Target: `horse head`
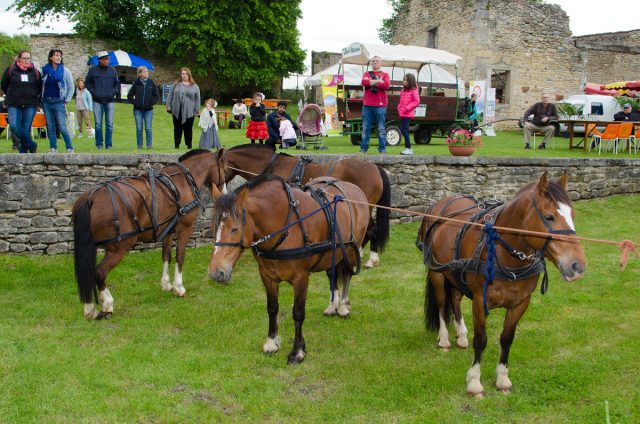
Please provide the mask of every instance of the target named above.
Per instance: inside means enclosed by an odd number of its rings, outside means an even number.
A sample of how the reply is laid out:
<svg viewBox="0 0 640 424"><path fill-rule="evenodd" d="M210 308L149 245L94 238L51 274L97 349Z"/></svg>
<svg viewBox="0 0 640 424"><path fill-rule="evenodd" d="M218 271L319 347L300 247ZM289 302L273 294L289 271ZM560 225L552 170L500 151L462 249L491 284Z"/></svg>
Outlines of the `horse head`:
<svg viewBox="0 0 640 424"><path fill-rule="evenodd" d="M565 281L574 281L580 278L586 270L587 262L584 252L579 242L575 237L576 233L574 223L575 214L571 200L566 189L567 185L567 171L556 181L550 180L547 173L543 174L539 181L531 186L530 195L524 194L531 200L524 214L524 227L533 231L548 233L552 239L543 238L536 236L526 236L527 242L532 248L543 252L545 256L552 261L560 271Z"/></svg>
<svg viewBox="0 0 640 424"><path fill-rule="evenodd" d="M249 247L252 239L250 232L246 230L248 217L244 204L247 198L249 189L245 186L240 188L238 193L225 194L218 197L215 204L212 220L212 232L215 236L214 248L208 269L208 274L211 279L220 283L228 283L231 279L233 268L245 248Z"/></svg>

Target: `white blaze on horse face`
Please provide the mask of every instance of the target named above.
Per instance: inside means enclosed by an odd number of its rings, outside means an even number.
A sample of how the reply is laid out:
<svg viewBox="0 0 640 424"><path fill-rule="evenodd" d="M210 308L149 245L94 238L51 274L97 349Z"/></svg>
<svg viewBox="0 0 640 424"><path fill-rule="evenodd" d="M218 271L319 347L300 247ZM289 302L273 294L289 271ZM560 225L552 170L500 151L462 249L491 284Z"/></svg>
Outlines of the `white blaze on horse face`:
<svg viewBox="0 0 640 424"><path fill-rule="evenodd" d="M575 231L575 229L573 221L571 216L572 208L568 205L563 203L559 203L559 206L558 213L564 218L571 230Z"/></svg>
<svg viewBox="0 0 640 424"><path fill-rule="evenodd" d="M222 194L228 194L228 191L226 181L223 185Z"/></svg>
<svg viewBox="0 0 640 424"><path fill-rule="evenodd" d="M221 221L216 232L216 235L213 254L215 255L218 249L218 243L220 243L222 235L222 231L224 226L224 222L222 221ZM226 213L223 213L223 219L226 215Z"/></svg>

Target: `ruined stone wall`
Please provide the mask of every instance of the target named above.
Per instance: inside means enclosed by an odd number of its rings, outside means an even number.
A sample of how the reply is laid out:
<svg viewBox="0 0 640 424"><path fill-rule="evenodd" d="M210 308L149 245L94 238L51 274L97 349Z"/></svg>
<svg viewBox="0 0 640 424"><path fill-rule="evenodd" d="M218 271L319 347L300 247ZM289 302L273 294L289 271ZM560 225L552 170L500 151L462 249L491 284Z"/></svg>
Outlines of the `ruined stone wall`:
<svg viewBox="0 0 640 424"><path fill-rule="evenodd" d="M449 51L463 57L458 75L464 80L489 80L492 69L510 72L510 83L507 89L508 104L497 104L496 119L519 118L528 106L539 100L542 92L550 92L558 99L579 92L584 79L582 64L579 52L574 46L566 13L557 5L534 3L528 0L408 0L407 5L396 20L393 44L406 44L426 46L427 30L437 27L437 48ZM514 122L497 125L502 128L515 126Z"/></svg>
<svg viewBox="0 0 640 424"><path fill-rule="evenodd" d="M640 30L611 33L596 34L574 37L576 47L580 50L585 70L586 82L605 84L620 81L634 81L640 79Z"/></svg>
<svg viewBox="0 0 640 424"><path fill-rule="evenodd" d="M71 213L73 203L79 195L101 180L126 175L137 175L145 169L147 160L154 168L176 161L179 155L162 154L142 155L81 154L67 155L33 154L29 155L3 154L0 158L0 253L34 254L32 255L71 253L73 248ZM579 159L456 157L444 156L369 156L365 158L380 165L388 171L392 188L392 206L410 211L425 212L428 206L443 196L455 193L472 195L479 199L498 198L510 199L521 186L548 171L555 177L567 169L570 176L569 191L573 200L608 196L613 194L640 193L640 159ZM203 190L203 199L206 209L197 222L190 246L211 245L210 219L212 211L210 197ZM406 221L420 218L414 215L403 215L395 212L391 216L396 220ZM342 155L316 155L313 160L322 161L337 160ZM160 246L160 244L137 245L137 250Z"/></svg>
<svg viewBox="0 0 640 424"><path fill-rule="evenodd" d="M311 58L312 65L311 68L311 74L313 75L320 71L338 63L341 58L341 53L327 52L320 52L312 51ZM315 103L321 105L323 104L322 87L315 87L311 90L310 101L315 102Z"/></svg>
<svg viewBox="0 0 640 424"><path fill-rule="evenodd" d="M100 50L119 50L117 43L103 40L87 40L74 35L64 34L32 34L31 39L31 50L33 59L42 67L47 63L48 52L53 48L58 48L63 51L65 65L71 70L74 80L80 77L85 77L90 67L86 62ZM131 53L149 60L154 66L154 71L150 71L150 77L157 85L172 83L180 78L180 64L167 59L160 59L149 56L143 51L135 52L131 50ZM201 90L215 90L212 77L195 77L196 81ZM133 80L137 76L135 68L118 68L119 73L126 69L128 80Z"/></svg>

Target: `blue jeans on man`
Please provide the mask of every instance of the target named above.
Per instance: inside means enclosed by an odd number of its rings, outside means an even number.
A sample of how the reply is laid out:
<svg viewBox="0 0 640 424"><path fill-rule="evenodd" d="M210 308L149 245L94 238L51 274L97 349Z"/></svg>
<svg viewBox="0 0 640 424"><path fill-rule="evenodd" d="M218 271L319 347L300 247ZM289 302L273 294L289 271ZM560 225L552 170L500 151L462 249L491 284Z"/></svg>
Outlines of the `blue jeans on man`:
<svg viewBox="0 0 640 424"><path fill-rule="evenodd" d="M115 104L112 102L103 104L95 102L93 104L94 108L95 136L96 145L98 149L102 149L104 139L104 145L107 149L111 149L112 145L112 138L114 122ZM106 129L103 139L102 125L103 121L103 113L104 114Z"/></svg>
<svg viewBox="0 0 640 424"><path fill-rule="evenodd" d="M138 149L142 149L143 145L143 124L146 135L146 145L148 149L152 149L152 132L153 110L143 111L138 110L134 109L133 111L136 128L136 132L137 144Z"/></svg>
<svg viewBox="0 0 640 424"><path fill-rule="evenodd" d="M19 137L20 142L19 149L19 153L35 153L37 149L37 143L31 138L31 128L36 111L36 106L28 106L20 107L8 106L8 121L11 131Z"/></svg>
<svg viewBox="0 0 640 424"><path fill-rule="evenodd" d="M379 143L378 149L379 153L385 153L386 141L386 131L385 127L386 113L386 106L379 107L375 106L363 106L362 116L363 120L363 127L361 147L360 148L361 152L367 152L369 147L372 124L375 120L377 123L377 127Z"/></svg>
<svg viewBox="0 0 640 424"><path fill-rule="evenodd" d="M64 100L60 99L55 99L48 97L44 97L42 100L42 106L45 114L48 138L51 149L57 149L57 131L61 134L65 144L65 146L68 151L73 150L72 142L66 126L66 110Z"/></svg>

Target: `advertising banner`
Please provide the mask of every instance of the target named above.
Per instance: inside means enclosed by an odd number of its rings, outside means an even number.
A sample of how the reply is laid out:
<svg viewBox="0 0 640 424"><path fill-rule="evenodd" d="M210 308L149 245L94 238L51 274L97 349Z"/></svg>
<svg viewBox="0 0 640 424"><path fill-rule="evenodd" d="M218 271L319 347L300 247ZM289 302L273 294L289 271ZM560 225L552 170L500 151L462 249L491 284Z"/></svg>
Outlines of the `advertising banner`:
<svg viewBox="0 0 640 424"><path fill-rule="evenodd" d="M484 127L484 131L487 136L494 136L496 135L492 124L491 123L495 121L496 99L495 95L497 89L490 87L486 91L486 99L485 118L485 122L490 124Z"/></svg>
<svg viewBox="0 0 640 424"><path fill-rule="evenodd" d="M485 118L485 114L486 94L486 81L475 81L471 80L469 83L469 97L473 94L477 94L476 105L478 125L482 125Z"/></svg>
<svg viewBox="0 0 640 424"><path fill-rule="evenodd" d="M342 122L338 121L337 106L337 90L338 84L342 83L343 75L322 75L321 77L324 111L324 118L323 120L325 129L328 136L337 136L341 135L342 129Z"/></svg>

